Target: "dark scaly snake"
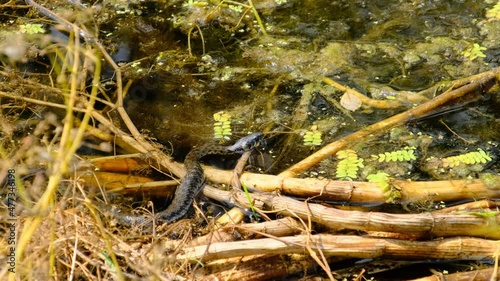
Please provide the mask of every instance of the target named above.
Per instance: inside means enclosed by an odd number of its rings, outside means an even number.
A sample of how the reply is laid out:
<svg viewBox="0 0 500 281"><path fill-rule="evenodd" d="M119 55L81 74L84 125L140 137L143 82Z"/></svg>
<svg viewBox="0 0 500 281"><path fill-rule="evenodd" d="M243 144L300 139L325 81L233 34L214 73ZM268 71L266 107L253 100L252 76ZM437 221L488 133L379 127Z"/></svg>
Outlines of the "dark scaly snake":
<svg viewBox="0 0 500 281"><path fill-rule="evenodd" d="M211 144L205 145L191 150L187 155L184 162L186 173L175 193L174 198L169 206L164 210L155 214L154 218L157 224L170 223L178 220L184 217L192 205L195 198L203 188L205 179L203 169L199 161L203 157L209 155L226 155L241 154L254 148L263 142L263 133L254 133L240 139L234 144L230 146L223 146ZM137 225L141 225L147 228L152 226L150 219L146 217L120 213L112 210L112 216L116 219L119 224L127 226Z"/></svg>

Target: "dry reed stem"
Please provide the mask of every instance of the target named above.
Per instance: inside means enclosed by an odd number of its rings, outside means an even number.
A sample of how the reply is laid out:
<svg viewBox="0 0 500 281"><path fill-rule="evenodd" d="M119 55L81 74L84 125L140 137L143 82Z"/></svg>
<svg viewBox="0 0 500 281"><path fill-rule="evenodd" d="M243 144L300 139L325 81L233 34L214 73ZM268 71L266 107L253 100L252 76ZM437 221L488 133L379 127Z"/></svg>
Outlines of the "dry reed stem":
<svg viewBox="0 0 500 281"><path fill-rule="evenodd" d="M278 175L285 177L295 177L300 173L305 171L318 163L327 157L348 146L361 141L365 141L376 136L386 133L390 129L404 124L409 121L426 115L432 112L448 102L455 100L465 95L479 91L484 92L492 86L496 81L499 70L494 68L494 70L469 77L469 84L464 85L459 88L445 92L429 101L408 110L402 113L398 114L362 129L327 145L313 154L290 167Z"/></svg>
<svg viewBox="0 0 500 281"><path fill-rule="evenodd" d="M77 80L80 58L80 43L77 36L73 42L74 46L73 57L73 65L67 67L70 74L70 81L66 103L66 111L65 122L62 135L60 141L58 154L54 164L53 172L50 176L47 188L43 195L34 206L33 211L38 216L28 217L25 222L19 238L18 246L16 249L16 255L21 260L24 256L24 252L31 238L36 230L40 225L44 217L50 212L52 212L51 204L56 190L64 175L67 173L72 157L79 146L84 134L86 125L82 125L78 129L76 136L71 134L73 127L73 112L77 99L76 87L78 83ZM90 113L93 109L94 101L92 97L87 104L85 115L83 124L87 123L90 117ZM94 62L99 66L96 66L96 76L100 75L100 63ZM98 92L93 88L92 95L94 98ZM13 280L14 276L12 275L8 278ZM66 72L66 69L61 70Z"/></svg>
<svg viewBox="0 0 500 281"><path fill-rule="evenodd" d="M177 260L201 260L206 261L252 255L267 254L305 254L304 246L308 243L314 251L320 251L326 256L337 256L355 258L381 258L381 257L406 260L411 259L449 259L478 260L492 257L500 248L500 241L495 241L476 238L455 237L431 241L408 241L395 239L375 238L347 235L316 234L318 235L304 235L276 238L267 238L233 242L213 243L207 246L186 247L183 254L176 256Z"/></svg>
<svg viewBox="0 0 500 281"><path fill-rule="evenodd" d="M302 178L286 178L286 177L245 172L239 179L249 187L266 192L277 192L300 197L316 197L316 199L369 203L384 203L386 199L381 189L376 183L352 181L344 181L324 179ZM500 197L500 189L491 189L484 185L480 179L466 180L430 181L418 181L396 180L392 182L393 186L400 190L402 195L401 202L406 203L429 199L436 201L452 201L477 198L496 198ZM232 172L219 170L212 167L204 167L206 178L212 182L223 183L229 183L231 180Z"/></svg>
<svg viewBox="0 0 500 281"><path fill-rule="evenodd" d="M98 82L100 79L100 73L101 64L100 59L95 56L86 56L83 58L92 60L94 65L93 82L91 93L86 104L85 113L81 123L74 134L74 113L79 94L78 87L84 85L78 81L81 69L80 60L80 52L87 53L80 48L80 39L78 34L82 35L88 39L86 32L77 26L67 21L51 11L31 0L27 0L27 3L34 7L40 12L61 23L71 32L66 48L66 54L62 55L63 63L60 70L59 78L69 74L69 80L62 79L63 87L62 93L65 98L65 106L66 112L65 121L59 143L58 148L58 154L54 162L52 173L49 178L46 190L34 206L33 210L34 216L27 217L24 222L23 228L20 233L16 250L16 256L20 263L25 262L29 262L24 255L28 245L35 232L41 225L44 219L48 217L49 221L53 221L54 213L54 209L52 203L54 200L55 192L63 178L67 172L73 156L80 145L92 112L98 91ZM55 276L54 268L56 257L55 243L51 240L50 246L48 250L50 268L47 273L51 276ZM119 267L114 270L116 279L125 280ZM114 263L117 264L117 259L108 243L108 249ZM16 276L11 273L8 280L14 280ZM72 256L72 268L74 268L74 260L76 256ZM54 234L50 237L54 240Z"/></svg>
<svg viewBox="0 0 500 281"><path fill-rule="evenodd" d="M470 212L473 210L477 210L496 209L498 213L498 211L500 207L500 202L489 200L482 200L478 201L470 202L450 207L449 207L439 210L434 211L434 213L442 213L463 212Z"/></svg>
<svg viewBox="0 0 500 281"><path fill-rule="evenodd" d="M93 172L92 174L86 173L77 173L72 179L80 181L85 185L87 190L100 189L110 193L135 194L147 193L148 194L168 197L173 194L178 183L179 182L173 180L169 181L153 181L151 178L147 177L125 174L102 172Z"/></svg>
<svg viewBox="0 0 500 281"><path fill-rule="evenodd" d="M67 109L67 105L53 103L31 98L13 95L13 94L1 91L0 92L0 96L2 96L18 100L22 100L26 102L27 102L44 106L62 109ZM85 113L84 109L77 108L73 108L73 111L78 112Z"/></svg>
<svg viewBox="0 0 500 281"><path fill-rule="evenodd" d="M393 214L377 212L345 211L317 204L303 202L290 198L273 194L263 193L251 193L252 200L262 203L270 209L281 214L289 216L296 215L302 219L307 220L310 214L310 220L336 230L348 229L366 231L373 231L392 232L415 235L421 237L436 237L465 236L484 237L494 239L500 239L500 213L490 217L485 217L468 214L425 213L419 214ZM207 197L223 202L231 195L229 192L223 191L206 186L203 192ZM241 192L233 192L234 199L239 206L249 207L245 194Z"/></svg>
<svg viewBox="0 0 500 281"><path fill-rule="evenodd" d="M181 245L182 242L170 240L165 241L161 246L165 249L172 249L181 246L190 246L190 247L202 245L208 245L212 243L219 242L235 241L236 240L241 239L241 236L246 237L257 237L268 236L281 237L301 233L305 233L305 231L295 218L286 217L285 218L259 223L246 223L235 225L233 224L224 226L217 230L203 236L195 238Z"/></svg>
<svg viewBox="0 0 500 281"><path fill-rule="evenodd" d="M92 116L104 126L115 134L115 143L130 153L142 153L153 159L154 163L152 163L151 167L174 174L178 177L183 177L185 173L185 170L182 165L175 162L158 148L143 138L136 139L136 138L130 136L118 128L109 120L97 111L92 112Z"/></svg>

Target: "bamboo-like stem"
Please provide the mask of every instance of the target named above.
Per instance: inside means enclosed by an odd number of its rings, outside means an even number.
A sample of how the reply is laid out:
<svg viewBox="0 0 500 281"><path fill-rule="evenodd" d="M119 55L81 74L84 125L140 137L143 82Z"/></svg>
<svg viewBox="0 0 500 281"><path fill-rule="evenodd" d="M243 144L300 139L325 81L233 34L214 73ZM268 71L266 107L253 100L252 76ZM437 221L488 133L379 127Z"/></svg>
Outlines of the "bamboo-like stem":
<svg viewBox="0 0 500 281"><path fill-rule="evenodd" d="M277 192L305 198L310 197L314 197L317 199L365 203L384 203L386 199L381 189L376 183L355 181L344 181L325 179L301 178L288 178L280 176L259 174L246 172L240 178L246 185L260 191L269 192ZM421 200L446 201L452 201L479 198L496 198L500 197L500 189L490 188L478 179L466 179L462 180L432 181L418 181L396 180L391 183L394 187L401 191L401 200L404 204ZM211 167L204 167L206 178L213 182L222 183L230 183L232 174L230 171L224 171Z"/></svg>
<svg viewBox="0 0 500 281"><path fill-rule="evenodd" d="M374 238L346 235L317 234L319 235L304 235L275 238L267 238L234 242L214 243L207 245L184 248L184 253L176 256L176 260L201 260L206 261L244 256L264 254L304 254L304 246L307 242L317 252L321 251L326 257L337 256L355 258L379 258L386 257L405 260L412 259L463 259L478 260L492 257L500 248L500 241L495 241L483 239L459 237L430 241L413 241L379 238Z"/></svg>
<svg viewBox="0 0 500 281"><path fill-rule="evenodd" d="M439 237L462 236L487 237L493 239L500 239L500 213L488 218L465 213L460 214L434 213L408 214L393 214L378 212L347 211L324 206L320 204L302 202L295 199L268 193L251 193L252 201L261 203L272 211L289 216L296 217L318 223L332 229L339 230L347 229L365 231L377 231L407 234L419 237ZM245 208L249 207L248 201L244 192L230 192L219 190L209 186L205 186L204 195L215 200L223 202L232 197L234 203Z"/></svg>

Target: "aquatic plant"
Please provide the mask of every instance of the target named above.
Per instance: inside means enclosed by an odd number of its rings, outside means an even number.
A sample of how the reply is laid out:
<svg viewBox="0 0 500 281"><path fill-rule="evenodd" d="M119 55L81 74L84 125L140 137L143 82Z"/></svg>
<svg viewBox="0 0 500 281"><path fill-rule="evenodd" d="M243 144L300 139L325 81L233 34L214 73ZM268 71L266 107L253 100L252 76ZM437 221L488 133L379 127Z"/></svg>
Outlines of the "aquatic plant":
<svg viewBox="0 0 500 281"><path fill-rule="evenodd" d="M224 139L229 140L231 135L232 135L231 122L231 115L223 111L219 111L221 112L214 113L213 117L215 122L214 121L213 127L214 125L214 138L217 139Z"/></svg>
<svg viewBox="0 0 500 281"><path fill-rule="evenodd" d="M336 153L338 159L342 160L337 165L336 173L336 177L342 180L349 180L356 179L359 168L363 168L364 167L363 163L364 159L358 157L357 153L353 150L341 150Z"/></svg>
<svg viewBox="0 0 500 281"><path fill-rule="evenodd" d="M472 165L479 163L483 163L484 164L490 161L492 161L492 159L490 155L480 148L478 148L477 151L470 152L468 153L455 156L453 156L441 159L442 166L446 168L451 168L461 165L459 164Z"/></svg>
<svg viewBox="0 0 500 281"><path fill-rule="evenodd" d="M372 155L372 158L377 159L379 163L380 162L391 162L391 161L395 162L400 161L398 162L415 160L417 159L415 153L415 147L404 147L403 149L399 150L376 155Z"/></svg>
<svg viewBox="0 0 500 281"><path fill-rule="evenodd" d="M42 27L42 24L32 24L28 23L26 24L20 25L20 32L22 33L31 34L29 35L36 34L45 33L46 30Z"/></svg>
<svg viewBox="0 0 500 281"><path fill-rule="evenodd" d="M476 43L474 43L474 44L463 52L464 57L470 59L468 60L472 61L479 57L486 57L486 55L481 51L487 50L487 48L483 47Z"/></svg>
<svg viewBox="0 0 500 281"><path fill-rule="evenodd" d="M500 2L496 2L498 3L494 5L493 8L490 9L486 11L486 17L489 19L500 19Z"/></svg>
<svg viewBox="0 0 500 281"><path fill-rule="evenodd" d="M488 162L492 162L493 157L482 149L478 147L477 151L474 151L444 158L432 157L427 158L421 165L421 169L437 179L466 178L471 178L476 177L476 173L483 171Z"/></svg>
<svg viewBox="0 0 500 281"><path fill-rule="evenodd" d="M303 142L305 146L320 146L322 143L322 134L320 130L319 132L316 125L315 125L313 126L312 126L310 131L306 131L306 132L303 137Z"/></svg>
<svg viewBox="0 0 500 281"><path fill-rule="evenodd" d="M203 18L203 20L196 23L190 20L186 21L187 25L191 27L191 32L194 27L200 28L200 25L204 25L211 21L211 19L217 18L216 14L220 13L220 11L227 8L227 9L242 15L242 16L238 22L238 24L243 20L243 16L247 14L248 10L252 12L259 27L263 35L267 35L267 33L264 24L261 19L258 12L253 4L252 0L247 0L248 4L241 3L236 1L227 0L217 1L186 0L182 5L184 7L189 7L202 8L209 7L209 9L206 9L207 15L206 17L201 17L205 13L200 12L200 18ZM205 24L201 24L201 22L205 22Z"/></svg>
<svg viewBox="0 0 500 281"><path fill-rule="evenodd" d="M401 198L401 194L400 190L396 187L390 185L390 175L386 173L382 172L376 172L378 173L368 175L366 179L370 182L376 183L380 188L383 191L385 199L386 199L386 203L394 203L400 199Z"/></svg>

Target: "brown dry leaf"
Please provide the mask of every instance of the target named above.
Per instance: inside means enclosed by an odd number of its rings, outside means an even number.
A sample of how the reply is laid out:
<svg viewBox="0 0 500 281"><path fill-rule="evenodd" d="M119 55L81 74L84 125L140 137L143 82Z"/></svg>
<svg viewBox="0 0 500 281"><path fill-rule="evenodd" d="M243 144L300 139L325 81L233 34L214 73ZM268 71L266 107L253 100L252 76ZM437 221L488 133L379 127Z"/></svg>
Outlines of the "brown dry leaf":
<svg viewBox="0 0 500 281"><path fill-rule="evenodd" d="M344 93L340 100L340 104L345 108L348 110L353 111L354 111L360 108L362 103L362 101L356 96L348 92L347 92L345 93Z"/></svg>

